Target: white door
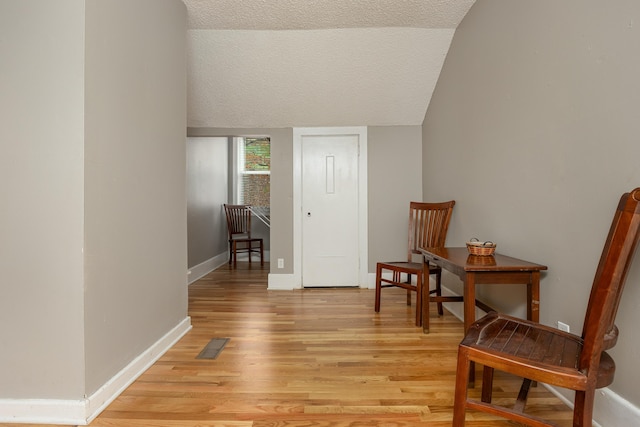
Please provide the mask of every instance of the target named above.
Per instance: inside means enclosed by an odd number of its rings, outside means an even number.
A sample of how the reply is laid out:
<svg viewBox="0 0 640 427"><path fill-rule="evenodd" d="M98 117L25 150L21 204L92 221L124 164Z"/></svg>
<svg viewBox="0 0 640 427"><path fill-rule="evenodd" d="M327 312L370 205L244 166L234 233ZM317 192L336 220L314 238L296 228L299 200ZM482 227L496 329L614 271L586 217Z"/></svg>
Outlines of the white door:
<svg viewBox="0 0 640 427"><path fill-rule="evenodd" d="M301 199L302 245L302 287L330 286L357 286L359 282L359 170L358 152L359 140L358 135L303 135L301 143L302 167Z"/></svg>

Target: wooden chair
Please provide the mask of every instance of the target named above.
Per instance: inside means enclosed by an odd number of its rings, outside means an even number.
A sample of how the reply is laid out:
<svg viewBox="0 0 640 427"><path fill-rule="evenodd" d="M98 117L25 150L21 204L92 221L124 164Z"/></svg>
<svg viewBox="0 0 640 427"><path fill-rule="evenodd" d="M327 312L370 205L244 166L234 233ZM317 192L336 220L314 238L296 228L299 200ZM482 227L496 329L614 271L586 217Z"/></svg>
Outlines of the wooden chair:
<svg viewBox="0 0 640 427"><path fill-rule="evenodd" d="M413 255L421 255L419 248L426 247L440 247L444 246L451 216L455 201L435 203L410 202L407 261L391 262L377 262L376 276L375 313L380 311L381 288L394 286L407 289L407 305L411 306L411 292L416 292L416 326L422 325L422 302L423 282L426 281L428 290L428 274L426 280L423 276L424 262L413 262ZM441 296L441 271L439 267L434 266L429 269L429 274L436 274L436 288L432 291ZM383 277L384 271L391 271L391 279ZM442 315L442 303L438 303L438 313ZM413 274L416 278L416 284L411 283Z"/></svg>
<svg viewBox="0 0 640 427"><path fill-rule="evenodd" d="M238 253L248 253L249 262L251 262L251 257L253 253L259 253L261 265L264 265L263 238L251 238L251 212L247 205L230 205L224 204L227 222L229 241L229 263L233 262L235 267Z"/></svg>
<svg viewBox="0 0 640 427"><path fill-rule="evenodd" d="M615 363L606 351L616 344L618 332L614 322L625 281L640 235L640 187L622 196L616 211L594 278L581 336L575 335L535 323L492 312L473 324L459 346L455 392L453 427L464 426L466 408L478 410L503 417L530 426L553 426L553 424L524 412L527 394L533 380L575 391L573 426L591 426L595 390L613 383ZM513 407L509 408L491 403L492 385L494 368L524 378L523 384ZM476 362L484 365L481 401L469 399L467 395L470 362Z"/></svg>

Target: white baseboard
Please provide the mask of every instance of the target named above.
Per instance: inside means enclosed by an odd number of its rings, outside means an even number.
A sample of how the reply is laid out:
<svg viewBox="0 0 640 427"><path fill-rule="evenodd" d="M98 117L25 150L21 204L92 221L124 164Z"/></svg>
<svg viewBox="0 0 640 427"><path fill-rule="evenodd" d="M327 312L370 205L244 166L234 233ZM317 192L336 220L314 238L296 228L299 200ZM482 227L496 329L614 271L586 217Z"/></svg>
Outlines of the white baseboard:
<svg viewBox="0 0 640 427"><path fill-rule="evenodd" d="M286 290L301 289L301 284L296 282L298 282L294 274L274 274L270 273L268 276L268 290Z"/></svg>
<svg viewBox="0 0 640 427"><path fill-rule="evenodd" d="M192 328L191 323L191 319L187 316L182 321L150 347L146 350L87 399L87 407L88 411L86 419L86 425L90 422L132 383L151 366L167 351Z"/></svg>
<svg viewBox="0 0 640 427"><path fill-rule="evenodd" d="M300 278L296 278L295 274L269 274L268 279L268 290L285 290L302 289L302 285L300 282ZM367 289L367 288L371 289L375 288L375 274L373 281L374 285L373 286L368 283L370 279L369 275L366 277L367 283L359 286L360 288Z"/></svg>
<svg viewBox="0 0 640 427"><path fill-rule="evenodd" d="M593 423L595 427L624 426L636 426L640 425L640 409L613 391L608 388L596 389L593 416ZM543 384L549 391L560 399L570 408L574 409L573 391L558 388L547 384Z"/></svg>
<svg viewBox="0 0 640 427"><path fill-rule="evenodd" d="M594 409L594 421L601 426L636 426L640 425L640 409L608 388L596 390L596 395Z"/></svg>
<svg viewBox="0 0 640 427"><path fill-rule="evenodd" d="M190 268L188 274L188 284L191 284L203 277L212 271L227 263L228 261L228 253L225 252L209 259L195 266Z"/></svg>
<svg viewBox="0 0 640 427"><path fill-rule="evenodd" d="M375 289L375 285L376 275L375 273L368 273L367 278L367 282L366 284L368 289Z"/></svg>
<svg viewBox="0 0 640 427"><path fill-rule="evenodd" d="M119 395L183 336L191 329L190 317L186 317L176 326L119 372L88 398L75 400L47 399L0 399L0 422L46 424L83 425L87 425L96 417Z"/></svg>
<svg viewBox="0 0 640 427"><path fill-rule="evenodd" d="M0 399L0 422L7 423L52 424L75 425L87 425L87 403L86 399L72 400L48 399Z"/></svg>

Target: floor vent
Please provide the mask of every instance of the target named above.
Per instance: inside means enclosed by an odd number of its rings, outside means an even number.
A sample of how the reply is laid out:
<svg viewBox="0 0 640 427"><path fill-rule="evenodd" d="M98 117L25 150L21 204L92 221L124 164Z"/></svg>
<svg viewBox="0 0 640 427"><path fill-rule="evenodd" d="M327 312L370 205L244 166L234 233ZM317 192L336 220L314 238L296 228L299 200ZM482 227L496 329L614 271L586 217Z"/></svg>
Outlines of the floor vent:
<svg viewBox="0 0 640 427"><path fill-rule="evenodd" d="M210 341L200 353L197 357L197 359L216 359L225 346L229 340L229 338L214 338L210 340Z"/></svg>

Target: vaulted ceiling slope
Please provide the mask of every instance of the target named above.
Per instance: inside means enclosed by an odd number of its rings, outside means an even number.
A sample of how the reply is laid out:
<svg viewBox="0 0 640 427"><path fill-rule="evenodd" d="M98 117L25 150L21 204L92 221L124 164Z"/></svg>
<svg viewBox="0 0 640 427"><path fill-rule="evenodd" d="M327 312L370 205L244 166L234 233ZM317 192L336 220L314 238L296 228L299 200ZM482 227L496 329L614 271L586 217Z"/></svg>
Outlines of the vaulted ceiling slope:
<svg viewBox="0 0 640 427"><path fill-rule="evenodd" d="M456 27L476 0L277 0L183 0L188 10L188 126L193 127L223 127L227 128L372 125L421 125Z"/></svg>

